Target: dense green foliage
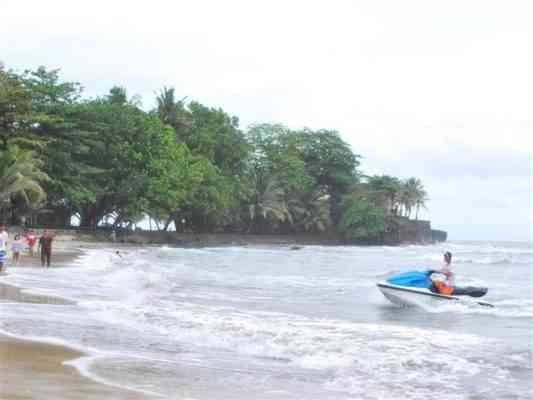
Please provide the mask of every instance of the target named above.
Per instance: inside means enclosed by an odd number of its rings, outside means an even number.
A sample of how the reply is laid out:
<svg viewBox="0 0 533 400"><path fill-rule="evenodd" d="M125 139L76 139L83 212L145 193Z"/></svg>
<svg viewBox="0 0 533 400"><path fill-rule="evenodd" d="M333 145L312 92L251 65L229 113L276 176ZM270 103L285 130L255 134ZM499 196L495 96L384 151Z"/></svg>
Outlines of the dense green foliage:
<svg viewBox="0 0 533 400"><path fill-rule="evenodd" d="M387 219L392 216L410 217L413 210L424 206L426 194L420 181L414 177L404 181L388 175L365 177L360 173L359 158L337 132L329 130L292 129L276 124L256 124L243 131L237 118L220 109L176 97L174 88L162 88L156 98L156 108L148 111L142 109L139 99L129 96L125 87L112 87L107 95L92 99L82 98L82 87L78 83L62 81L58 70L39 69L20 73L8 70L0 65L0 210L4 218L16 224L23 217L34 223L62 226L70 225L73 215L78 218L81 226L92 227L107 225L126 227L148 217L162 230L173 225L179 230L215 232L224 231L260 233L320 232L339 233L348 239L362 242L380 240L387 228Z"/></svg>
<svg viewBox="0 0 533 400"><path fill-rule="evenodd" d="M375 206L369 201L365 199L361 199L349 198L345 203L345 210L339 225L339 230L347 237L355 241L373 241L378 240L385 231L386 226L385 221L385 213L383 209Z"/></svg>

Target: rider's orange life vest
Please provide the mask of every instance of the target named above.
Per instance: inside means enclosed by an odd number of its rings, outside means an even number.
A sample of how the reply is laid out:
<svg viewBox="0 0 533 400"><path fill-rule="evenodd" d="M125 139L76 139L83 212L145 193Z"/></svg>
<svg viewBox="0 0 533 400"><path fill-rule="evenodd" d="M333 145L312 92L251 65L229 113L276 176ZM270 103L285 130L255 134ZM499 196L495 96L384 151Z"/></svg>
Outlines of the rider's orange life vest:
<svg viewBox="0 0 533 400"><path fill-rule="evenodd" d="M454 287L450 286L443 282L434 282L435 286L440 294L449 295L451 295L452 294L454 289L452 288Z"/></svg>

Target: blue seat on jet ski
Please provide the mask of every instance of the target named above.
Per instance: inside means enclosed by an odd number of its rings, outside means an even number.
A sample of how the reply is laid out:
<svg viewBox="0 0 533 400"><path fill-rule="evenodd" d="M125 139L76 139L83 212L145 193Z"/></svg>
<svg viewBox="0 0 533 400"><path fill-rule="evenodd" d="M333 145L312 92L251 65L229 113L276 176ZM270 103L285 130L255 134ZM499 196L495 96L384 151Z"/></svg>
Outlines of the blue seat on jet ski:
<svg viewBox="0 0 533 400"><path fill-rule="evenodd" d="M402 286L424 288L429 288L432 283L429 277L432 271L411 271L395 275L386 281L390 284Z"/></svg>

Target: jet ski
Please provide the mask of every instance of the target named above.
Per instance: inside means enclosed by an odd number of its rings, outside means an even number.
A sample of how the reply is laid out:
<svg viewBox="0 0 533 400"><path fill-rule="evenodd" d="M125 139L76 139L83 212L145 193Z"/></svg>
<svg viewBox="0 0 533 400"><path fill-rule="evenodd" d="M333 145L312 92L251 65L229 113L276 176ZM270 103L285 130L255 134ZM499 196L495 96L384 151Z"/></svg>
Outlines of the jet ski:
<svg viewBox="0 0 533 400"><path fill-rule="evenodd" d="M453 287L452 293L448 294L443 294L439 293L431 277L435 272L431 270L426 271L411 271L395 275L385 281L377 283L377 286L384 296L393 303L402 306L421 306L434 304L435 302L452 301L462 301L466 296L478 298L484 296L489 289L481 287ZM475 301L478 305L493 307L488 303Z"/></svg>

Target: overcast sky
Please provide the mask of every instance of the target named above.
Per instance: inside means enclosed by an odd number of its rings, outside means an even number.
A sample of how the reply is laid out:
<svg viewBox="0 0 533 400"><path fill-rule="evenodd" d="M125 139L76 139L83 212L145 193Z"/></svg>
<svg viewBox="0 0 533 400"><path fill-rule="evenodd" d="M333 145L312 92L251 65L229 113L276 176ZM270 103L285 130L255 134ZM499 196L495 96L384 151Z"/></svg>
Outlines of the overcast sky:
<svg viewBox="0 0 533 400"><path fill-rule="evenodd" d="M175 87L177 94L222 108L240 118L242 128L254 122L280 122L294 128L303 127L336 129L362 158L364 173L421 177L430 195L427 213L434 228L447 229L450 239L509 240L533 240L533 34L532 29L533 5L531 1L450 0L280 1L162 1L53 1L0 0L0 59L6 66L20 70L41 65L62 69L64 78L81 82L88 96L103 94L114 84L125 85L131 94L141 95L145 108L153 107L154 92L164 85Z"/></svg>

